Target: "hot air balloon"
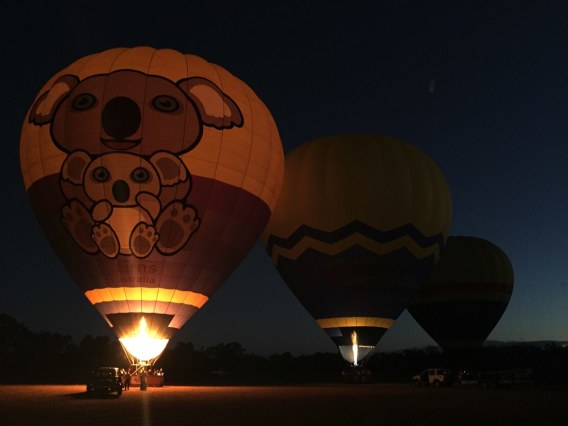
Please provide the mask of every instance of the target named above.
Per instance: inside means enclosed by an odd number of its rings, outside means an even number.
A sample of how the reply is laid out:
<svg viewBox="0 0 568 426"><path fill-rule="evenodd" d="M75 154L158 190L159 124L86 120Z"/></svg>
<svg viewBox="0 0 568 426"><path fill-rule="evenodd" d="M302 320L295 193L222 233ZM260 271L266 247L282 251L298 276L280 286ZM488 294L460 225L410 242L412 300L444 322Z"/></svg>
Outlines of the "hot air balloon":
<svg viewBox="0 0 568 426"><path fill-rule="evenodd" d="M484 239L465 236L450 237L447 244L430 276L417 293L408 308L410 313L422 327L456 362L472 362L476 355L470 356L481 346L498 322L506 308L512 294L514 277L512 266L507 256L499 247Z"/></svg>
<svg viewBox="0 0 568 426"><path fill-rule="evenodd" d="M445 178L433 161L415 147L397 139L375 135L349 134L322 138L305 144L287 153L285 157L286 168L282 192L262 238L273 263L292 292L335 343L344 359L353 366L359 365L371 351L403 310L436 262L449 230L451 218L451 198Z"/></svg>
<svg viewBox="0 0 568 426"><path fill-rule="evenodd" d="M28 112L22 128L20 147L22 174L32 207L50 243L88 299L115 332L126 349L135 359L150 361L158 356L174 333L205 304L252 247L267 222L281 186L284 164L282 147L276 126L268 109L248 86L221 67L194 56L167 49L137 47L112 49L80 59L54 75L40 91Z"/></svg>

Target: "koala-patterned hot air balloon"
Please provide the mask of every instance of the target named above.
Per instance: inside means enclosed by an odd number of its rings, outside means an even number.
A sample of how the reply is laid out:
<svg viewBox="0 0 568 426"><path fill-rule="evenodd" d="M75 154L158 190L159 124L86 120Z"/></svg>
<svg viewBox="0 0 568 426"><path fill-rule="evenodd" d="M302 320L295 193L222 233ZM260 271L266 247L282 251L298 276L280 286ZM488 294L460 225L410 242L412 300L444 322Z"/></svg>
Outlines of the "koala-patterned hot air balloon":
<svg viewBox="0 0 568 426"><path fill-rule="evenodd" d="M269 111L249 87L224 69L193 55L186 55L173 50L138 47L113 49L79 59L52 77L40 91L23 123L20 146L22 173L33 209L51 244L87 297L136 358L148 360L159 353L158 349L149 350L153 341L163 348L173 333L201 308L252 247L267 222L279 191L283 174L283 152L277 129Z"/></svg>
<svg viewBox="0 0 568 426"><path fill-rule="evenodd" d="M374 135L347 134L319 139L305 144L285 154L286 169L283 188L275 210L263 234L264 243L273 263L292 292L336 344L345 360L356 366L370 352L404 309L436 262L449 230L451 218L451 198L445 178L434 162L414 146L393 138Z"/></svg>

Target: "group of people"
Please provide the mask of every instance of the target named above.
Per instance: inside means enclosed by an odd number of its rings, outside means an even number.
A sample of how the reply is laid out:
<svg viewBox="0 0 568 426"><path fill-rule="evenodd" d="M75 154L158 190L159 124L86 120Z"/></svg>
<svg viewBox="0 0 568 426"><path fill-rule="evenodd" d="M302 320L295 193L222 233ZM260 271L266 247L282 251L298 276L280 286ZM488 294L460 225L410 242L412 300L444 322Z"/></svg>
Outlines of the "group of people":
<svg viewBox="0 0 568 426"><path fill-rule="evenodd" d="M157 369L151 366L146 368L145 369L146 374L151 375L161 376L164 374L162 368L159 368Z"/></svg>
<svg viewBox="0 0 568 426"><path fill-rule="evenodd" d="M122 379L123 387L124 390L129 390L132 375L141 373L141 371L137 371L135 366L130 366L129 370L121 369L120 371ZM157 369L151 366L148 366L143 369L146 376L163 376L164 373L162 368Z"/></svg>

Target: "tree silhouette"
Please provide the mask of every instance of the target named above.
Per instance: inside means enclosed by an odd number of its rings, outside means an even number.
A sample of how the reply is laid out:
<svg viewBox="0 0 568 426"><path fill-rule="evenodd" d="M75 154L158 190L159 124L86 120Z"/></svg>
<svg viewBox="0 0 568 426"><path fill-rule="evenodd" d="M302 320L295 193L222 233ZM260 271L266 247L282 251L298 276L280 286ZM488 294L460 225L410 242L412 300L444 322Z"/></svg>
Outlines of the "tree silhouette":
<svg viewBox="0 0 568 426"><path fill-rule="evenodd" d="M288 352L263 357L247 353L239 342L221 343L197 351L191 342L178 342L175 346L166 348L156 367L161 368L165 371L166 384L233 384L321 382L340 382L340 372L347 367L338 353L318 353L295 356ZM86 335L77 346L69 336L44 331L34 332L8 315L0 314L0 383L84 383L90 369L100 366L128 367L128 360L118 340L107 336L96 336ZM490 345L482 348L478 356L479 368L483 370L501 370L517 368L531 368L538 382L549 386L568 387L568 347L552 342L545 344ZM434 367L460 368L453 365L454 360L435 346L422 349L410 349L392 353L376 352L367 360L366 367L371 370L376 381L390 382L396 381L409 383L412 376L425 368Z"/></svg>

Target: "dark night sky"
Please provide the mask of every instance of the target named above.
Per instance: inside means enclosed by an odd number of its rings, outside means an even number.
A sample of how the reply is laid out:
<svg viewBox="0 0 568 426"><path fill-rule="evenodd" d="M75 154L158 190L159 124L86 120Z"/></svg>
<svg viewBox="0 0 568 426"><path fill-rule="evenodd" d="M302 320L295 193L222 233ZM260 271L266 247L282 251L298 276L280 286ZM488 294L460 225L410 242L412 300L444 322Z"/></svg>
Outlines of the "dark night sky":
<svg viewBox="0 0 568 426"><path fill-rule="evenodd" d="M428 2L416 1L274 2L277 6L253 6L259 2L173 2L64 1L38 2L2 0L0 12L2 97L1 124L6 130L2 168L2 216L0 309L36 331L47 330L75 336L109 333L108 326L72 281L52 251L33 216L20 175L18 151L20 126L27 110L40 88L53 74L80 57L114 47L146 45L195 54L222 66L251 86L272 112L286 150L325 135L348 132L375 132L397 137L418 146L441 167L450 185L455 209L451 235L473 235L493 241L509 255L516 273L515 289L508 308L490 339L523 341L547 339L568 340L568 167L568 80L568 4L563 1L490 1ZM238 340L250 352L261 354L289 351L296 355L335 348L285 286L259 243L206 306L179 331L178 339L192 341L197 347ZM380 342L380 350L399 349L433 343L406 312Z"/></svg>

